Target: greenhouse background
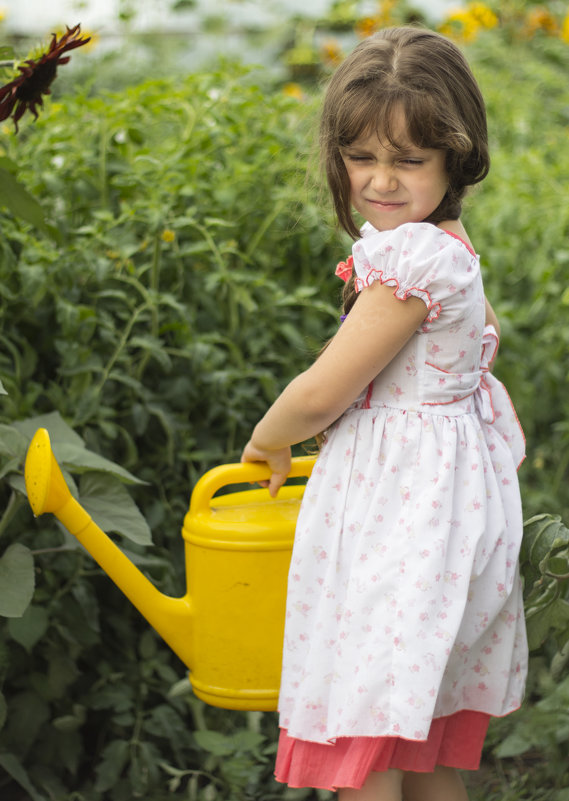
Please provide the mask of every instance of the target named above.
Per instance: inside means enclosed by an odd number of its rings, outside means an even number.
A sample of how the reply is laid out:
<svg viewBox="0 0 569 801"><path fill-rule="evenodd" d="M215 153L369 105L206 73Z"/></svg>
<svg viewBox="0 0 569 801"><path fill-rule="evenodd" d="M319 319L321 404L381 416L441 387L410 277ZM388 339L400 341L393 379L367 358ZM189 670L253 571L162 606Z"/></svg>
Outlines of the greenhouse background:
<svg viewBox="0 0 569 801"><path fill-rule="evenodd" d="M348 254L351 243L338 233L322 187L314 144L321 87L356 41L389 24L421 23L441 31L463 46L487 101L492 160L491 173L465 204L464 221L480 254L486 290L501 320L502 336L496 373L507 385L526 433L528 457L520 472L526 524L521 560L531 654L529 692L520 712L492 723L480 772L467 776L471 801L569 801L569 185L569 5L565 2L412 3L387 0L320 2L279 2L128 0L56 3L0 1L0 61L37 59L52 37L79 23L92 42L71 52L36 111L0 123L0 682L0 798L10 801L169 801L329 801L331 793L284 789L271 778L278 724L273 713L223 711L203 704L192 692L184 666L78 544L50 516L32 517L22 476L26 450L37 426L48 425L67 478L83 505L161 591L176 596L184 591L181 528L192 488L207 469L237 459L254 423L289 380L308 364L337 326L340 289L333 267ZM14 66L1 67L0 84L14 79Z"/></svg>

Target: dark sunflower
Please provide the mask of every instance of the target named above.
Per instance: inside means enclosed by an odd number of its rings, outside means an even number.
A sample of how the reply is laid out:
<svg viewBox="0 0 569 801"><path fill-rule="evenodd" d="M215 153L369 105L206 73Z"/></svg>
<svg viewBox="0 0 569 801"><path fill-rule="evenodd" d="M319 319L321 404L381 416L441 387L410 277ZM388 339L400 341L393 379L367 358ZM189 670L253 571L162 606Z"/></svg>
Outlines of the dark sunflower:
<svg viewBox="0 0 569 801"><path fill-rule="evenodd" d="M66 27L66 31L59 39L53 34L48 50L39 58L26 60L18 68L21 74L15 79L0 88L0 122L12 116L18 132L18 122L28 109L37 120L38 114L38 106L43 106L43 100L42 95L50 95L50 87L57 74L57 67L69 62L70 56L62 57L64 53L81 46L90 41L90 37L81 37L80 23L72 28Z"/></svg>

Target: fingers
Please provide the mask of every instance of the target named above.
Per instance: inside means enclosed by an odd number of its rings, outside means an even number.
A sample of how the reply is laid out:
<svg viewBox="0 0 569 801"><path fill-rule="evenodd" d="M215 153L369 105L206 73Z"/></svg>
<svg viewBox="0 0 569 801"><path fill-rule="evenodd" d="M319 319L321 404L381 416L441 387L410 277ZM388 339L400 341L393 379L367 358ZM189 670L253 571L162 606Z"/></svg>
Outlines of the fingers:
<svg viewBox="0 0 569 801"><path fill-rule="evenodd" d="M271 471L271 475L269 479L256 482L261 486L269 489L269 494L274 498L277 494L281 486L285 483L291 468L291 457L290 448L283 448L275 451L263 450L256 448L251 441L244 448L241 458L241 462L265 462Z"/></svg>
<svg viewBox="0 0 569 801"><path fill-rule="evenodd" d="M273 473L270 480L268 484L269 493L272 498L275 498L279 490L283 485L288 477L288 473Z"/></svg>

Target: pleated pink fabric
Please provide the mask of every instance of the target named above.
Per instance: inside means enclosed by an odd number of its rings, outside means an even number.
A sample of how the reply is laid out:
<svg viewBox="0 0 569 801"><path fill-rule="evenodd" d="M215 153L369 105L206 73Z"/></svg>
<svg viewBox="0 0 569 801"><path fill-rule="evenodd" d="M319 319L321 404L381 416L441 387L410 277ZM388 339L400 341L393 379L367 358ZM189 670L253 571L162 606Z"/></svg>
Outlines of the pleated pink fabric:
<svg viewBox="0 0 569 801"><path fill-rule="evenodd" d="M310 787L332 790L340 788L361 788L371 771L385 771L391 768L416 772L432 772L437 765L470 770L478 770L483 745L490 718L488 714L472 711L461 711L450 716L433 719L427 741L415 741L394 737L354 737L338 738L334 744L326 744L303 741L289 737L286 730L281 729L275 771L275 778L293 788Z"/></svg>

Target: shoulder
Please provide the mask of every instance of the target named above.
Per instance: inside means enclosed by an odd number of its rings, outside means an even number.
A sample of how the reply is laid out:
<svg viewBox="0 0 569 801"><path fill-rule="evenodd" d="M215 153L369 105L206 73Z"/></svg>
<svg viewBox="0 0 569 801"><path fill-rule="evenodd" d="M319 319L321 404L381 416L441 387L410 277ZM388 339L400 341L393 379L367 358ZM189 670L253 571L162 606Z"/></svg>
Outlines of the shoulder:
<svg viewBox="0 0 569 801"><path fill-rule="evenodd" d="M361 231L362 236L353 246L354 265L358 278L363 279L369 274L370 270L387 270L391 272L395 269L404 273L428 270L431 274L442 272L463 272L470 273L478 268L478 257L463 240L453 233L445 231L429 223L419 223L407 223L388 231L378 231L366 222Z"/></svg>
<svg viewBox="0 0 569 801"><path fill-rule="evenodd" d="M356 273L355 287L358 292L377 281L398 287L395 293L401 300L413 294L423 299L435 318L441 307L441 302L458 293L466 293L478 283L480 272L478 258L463 241L456 236L428 223L405 223L394 230L379 232L367 223L362 230L362 238L353 245L354 268Z"/></svg>
<svg viewBox="0 0 569 801"><path fill-rule="evenodd" d="M422 250L432 249L434 253L439 253L444 251L447 256L449 252L461 253L466 257L478 259L477 255L469 242L451 227L442 228L426 222L409 222L389 231L379 231L370 224L366 222L361 229L361 239L355 243L354 250L361 249L368 252L372 249L396 249L403 253L420 248Z"/></svg>

